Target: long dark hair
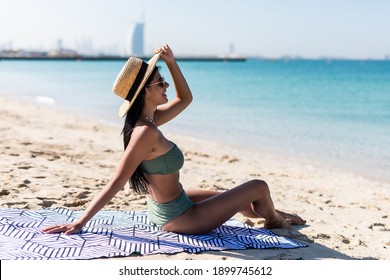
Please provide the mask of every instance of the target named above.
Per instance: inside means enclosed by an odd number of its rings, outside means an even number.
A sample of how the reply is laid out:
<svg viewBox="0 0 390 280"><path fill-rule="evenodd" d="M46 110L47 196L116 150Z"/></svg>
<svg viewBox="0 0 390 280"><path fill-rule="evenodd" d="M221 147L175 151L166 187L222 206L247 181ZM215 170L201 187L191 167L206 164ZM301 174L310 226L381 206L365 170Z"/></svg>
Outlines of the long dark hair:
<svg viewBox="0 0 390 280"><path fill-rule="evenodd" d="M139 94L128 112L126 116L124 126L122 132L123 135L124 149L126 149L128 145L134 128L137 122L141 115L144 106L145 86L141 90ZM149 192L147 186L149 182L145 176L143 170L141 166L138 166L133 174L129 180L129 185L136 193L141 194L148 194ZM144 85L150 84L154 76L158 69L156 66L155 68Z"/></svg>

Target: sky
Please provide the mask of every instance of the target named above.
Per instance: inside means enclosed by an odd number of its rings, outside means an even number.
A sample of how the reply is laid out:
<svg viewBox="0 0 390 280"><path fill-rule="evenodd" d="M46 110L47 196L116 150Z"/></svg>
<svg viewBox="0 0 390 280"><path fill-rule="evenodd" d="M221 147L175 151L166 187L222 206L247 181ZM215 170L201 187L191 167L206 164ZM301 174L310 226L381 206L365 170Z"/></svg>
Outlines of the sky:
<svg viewBox="0 0 390 280"><path fill-rule="evenodd" d="M298 56L306 58L319 58L324 57L362 59L382 59L386 56L390 56L390 0L219 0L166 0L162 1L140 0L0 0L0 50L12 47L13 49L46 50L55 49L60 39L64 48L76 49L84 42L90 42L94 50L108 54L125 54L128 32L133 29L135 23L143 20L145 24L145 53L150 54L157 47L165 43L169 44L176 55L224 55L230 52L246 56L257 56L275 58L286 56Z"/></svg>

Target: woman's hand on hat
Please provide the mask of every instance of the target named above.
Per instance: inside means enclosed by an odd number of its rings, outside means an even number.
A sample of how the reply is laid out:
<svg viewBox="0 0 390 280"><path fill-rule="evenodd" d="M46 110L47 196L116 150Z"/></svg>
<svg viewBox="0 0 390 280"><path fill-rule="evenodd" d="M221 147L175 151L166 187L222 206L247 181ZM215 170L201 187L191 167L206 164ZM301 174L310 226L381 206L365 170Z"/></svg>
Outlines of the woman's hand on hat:
<svg viewBox="0 0 390 280"><path fill-rule="evenodd" d="M155 50L155 53L161 53L161 58L165 63L169 63L174 61L174 56L172 51L168 45L169 44L165 44Z"/></svg>

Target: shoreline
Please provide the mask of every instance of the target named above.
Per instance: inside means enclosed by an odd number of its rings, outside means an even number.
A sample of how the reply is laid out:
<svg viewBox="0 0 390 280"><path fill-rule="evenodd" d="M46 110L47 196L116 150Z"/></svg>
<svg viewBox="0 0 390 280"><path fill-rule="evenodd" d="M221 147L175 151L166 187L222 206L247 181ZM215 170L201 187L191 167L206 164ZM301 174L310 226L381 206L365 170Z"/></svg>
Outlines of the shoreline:
<svg viewBox="0 0 390 280"><path fill-rule="evenodd" d="M390 239L388 233L390 229L390 183L371 180L338 170L332 170L321 165L315 165L279 155L211 142L167 132L162 128L164 134L182 149L186 159L181 175L181 182L185 188L200 188L218 190L225 190L250 179L263 179L269 184L276 208L297 213L307 220L307 225L286 230L273 230L278 234L305 243L309 247L289 250L248 250L213 252L197 254L156 255L128 258L135 259L265 259L390 259ZM2 178L0 188L1 208L39 209L45 207L64 207L74 209L84 209L91 199L110 178L122 153L122 145L119 128L114 125L94 121L60 109L0 96L0 106L3 116L0 122L0 152L3 158L0 168ZM145 197L134 194L126 187L104 209L140 210L145 208ZM258 227L262 227L262 219L248 219L237 214L236 218Z"/></svg>
<svg viewBox="0 0 390 280"><path fill-rule="evenodd" d="M337 162L333 159L319 158L315 158L307 154L297 154L293 152L282 151L272 148L261 148L234 141L228 141L219 136L217 141L216 139L212 140L206 139L205 135L201 136L196 136L192 133L187 131L183 133L185 138L191 139L194 141L201 141L215 145L229 147L233 148L235 150L244 151L248 154L252 154L254 153L262 155L276 157L280 160L285 161L291 161L301 165L313 166L317 168L325 169L340 173L346 173L356 177L360 177L367 180L390 185L390 179L377 174L373 175L369 170L363 172L365 174L358 174L363 170L358 170L341 162ZM114 118L106 119L102 116L95 117L96 112L92 111L81 112L74 108L60 107L53 102L51 103L45 100L39 101L35 99L19 97L11 97L10 95L6 95L2 92L0 93L0 97L10 99L24 103L30 103L52 110L76 116L81 119L85 119L89 121L95 121L101 124L114 127L118 130L118 136L123 128L123 119L117 118L115 123ZM178 135L179 128L166 128L165 124L161 130L164 131L174 130L174 132L167 132L173 135ZM39 96L41 99L45 96Z"/></svg>

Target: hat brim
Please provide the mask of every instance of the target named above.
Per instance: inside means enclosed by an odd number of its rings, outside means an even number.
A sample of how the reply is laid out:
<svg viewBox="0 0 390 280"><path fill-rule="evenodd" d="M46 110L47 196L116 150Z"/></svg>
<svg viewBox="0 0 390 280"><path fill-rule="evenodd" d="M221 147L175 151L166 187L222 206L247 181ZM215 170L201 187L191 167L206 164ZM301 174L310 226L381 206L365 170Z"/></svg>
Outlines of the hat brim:
<svg viewBox="0 0 390 280"><path fill-rule="evenodd" d="M161 54L161 52L157 53L147 62L148 66L144 76L142 80L139 85L139 86L134 95L131 101L125 100L122 104L119 109L119 117L123 118L127 113L135 101L143 87L153 71Z"/></svg>

